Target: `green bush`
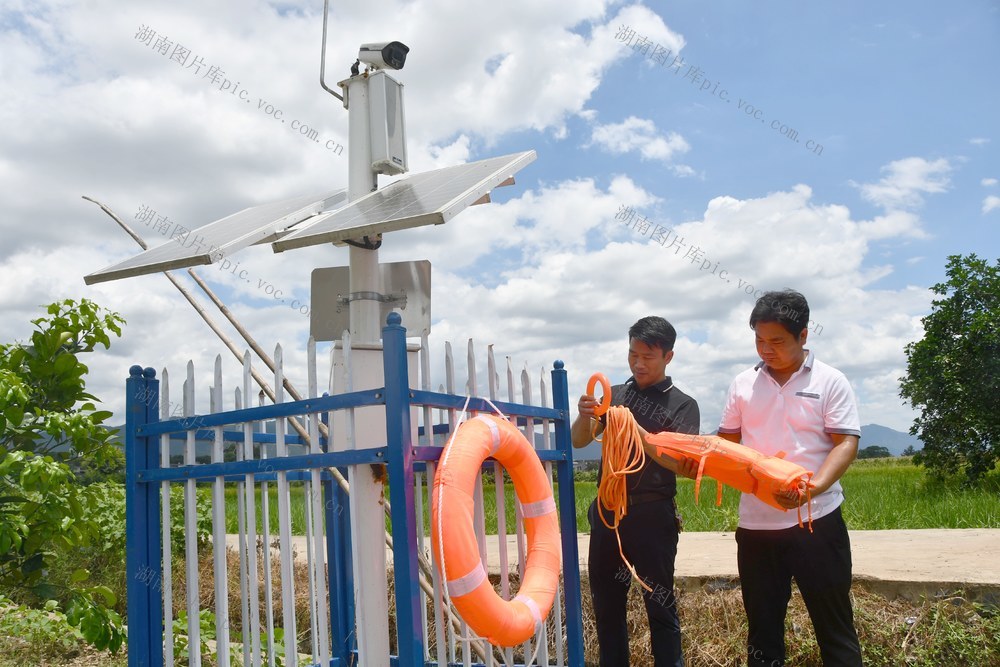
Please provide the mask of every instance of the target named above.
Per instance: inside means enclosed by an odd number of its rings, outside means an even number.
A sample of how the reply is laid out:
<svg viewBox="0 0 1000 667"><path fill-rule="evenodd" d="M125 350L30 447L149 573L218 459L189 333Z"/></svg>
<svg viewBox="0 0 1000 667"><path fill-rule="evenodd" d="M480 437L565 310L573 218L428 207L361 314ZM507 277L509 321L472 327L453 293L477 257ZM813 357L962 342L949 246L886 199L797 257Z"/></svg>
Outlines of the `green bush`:
<svg viewBox="0 0 1000 667"><path fill-rule="evenodd" d="M16 657L24 664L28 658L35 659L63 659L79 654L86 645L84 637L79 629L70 625L65 614L59 611L57 602L53 600L48 602L40 609L19 605L0 594L0 655Z"/></svg>

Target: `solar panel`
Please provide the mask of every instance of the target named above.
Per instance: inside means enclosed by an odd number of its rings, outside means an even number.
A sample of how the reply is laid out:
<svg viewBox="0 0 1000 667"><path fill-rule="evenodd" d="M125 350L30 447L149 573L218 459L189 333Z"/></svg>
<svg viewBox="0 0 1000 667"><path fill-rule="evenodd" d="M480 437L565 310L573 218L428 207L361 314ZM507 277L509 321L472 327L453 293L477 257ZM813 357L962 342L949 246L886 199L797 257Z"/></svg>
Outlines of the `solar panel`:
<svg viewBox="0 0 1000 667"><path fill-rule="evenodd" d="M469 206L481 200L486 201L491 190L509 181L513 174L534 160L537 154L532 150L412 175L366 195L337 210L318 215L271 244L275 252L325 243L341 243L346 240L425 225L444 223Z"/></svg>
<svg viewBox="0 0 1000 667"><path fill-rule="evenodd" d="M347 190L340 189L320 195L301 196L248 208L183 234L176 234L163 244L99 271L85 276L86 285L192 266L212 264L233 253L251 245L271 242L291 227L318 214L322 214L343 205L347 199Z"/></svg>

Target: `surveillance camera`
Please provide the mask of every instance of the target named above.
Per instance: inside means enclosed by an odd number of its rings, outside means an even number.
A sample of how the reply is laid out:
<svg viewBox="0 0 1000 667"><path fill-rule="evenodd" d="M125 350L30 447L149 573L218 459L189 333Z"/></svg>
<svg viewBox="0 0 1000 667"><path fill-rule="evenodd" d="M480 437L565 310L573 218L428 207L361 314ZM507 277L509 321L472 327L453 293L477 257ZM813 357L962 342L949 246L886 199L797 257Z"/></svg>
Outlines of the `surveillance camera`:
<svg viewBox="0 0 1000 667"><path fill-rule="evenodd" d="M376 69L389 69L398 70L403 68L409 47L398 41L370 43L361 45L358 56L358 60Z"/></svg>

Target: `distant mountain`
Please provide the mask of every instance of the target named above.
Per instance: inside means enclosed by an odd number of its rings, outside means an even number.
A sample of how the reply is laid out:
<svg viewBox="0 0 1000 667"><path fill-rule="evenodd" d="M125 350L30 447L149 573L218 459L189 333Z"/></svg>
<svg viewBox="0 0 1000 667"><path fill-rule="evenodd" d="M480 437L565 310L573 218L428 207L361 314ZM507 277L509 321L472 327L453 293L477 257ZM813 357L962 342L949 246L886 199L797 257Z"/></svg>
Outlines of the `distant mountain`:
<svg viewBox="0 0 1000 667"><path fill-rule="evenodd" d="M573 460L595 460L600 459L601 453L601 445L597 442L592 442L584 448L573 450Z"/></svg>
<svg viewBox="0 0 1000 667"><path fill-rule="evenodd" d="M900 456L907 447L911 446L916 450L922 449L923 443L915 436L876 424L862 425L862 435L860 447L879 446L885 447L895 456Z"/></svg>
<svg viewBox="0 0 1000 667"><path fill-rule="evenodd" d="M922 449L922 442L914 436L883 426L875 424L862 426L861 448L875 445L885 447L895 456L900 456L906 447L911 446L916 450ZM584 460L599 459L601 451L599 443L594 442L583 448L574 450L573 455L574 460Z"/></svg>

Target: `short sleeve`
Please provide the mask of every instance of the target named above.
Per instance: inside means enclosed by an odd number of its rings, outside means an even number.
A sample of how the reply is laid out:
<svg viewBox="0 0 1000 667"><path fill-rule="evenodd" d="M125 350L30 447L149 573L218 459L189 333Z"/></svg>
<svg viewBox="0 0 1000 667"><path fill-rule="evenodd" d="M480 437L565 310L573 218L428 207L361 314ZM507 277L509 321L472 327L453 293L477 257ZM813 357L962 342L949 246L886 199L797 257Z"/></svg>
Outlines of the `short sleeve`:
<svg viewBox="0 0 1000 667"><path fill-rule="evenodd" d="M856 398L850 383L842 374L838 374L837 378L833 380L827 394L828 398L824 413L824 430L828 433L834 433L861 436L860 425L860 420Z"/></svg>
<svg viewBox="0 0 1000 667"><path fill-rule="evenodd" d="M742 424L741 403L737 386L739 379L738 377L730 385L720 421L718 431L721 433L739 433L742 429Z"/></svg>
<svg viewBox="0 0 1000 667"><path fill-rule="evenodd" d="M694 398L689 398L674 415L673 424L675 432L689 434L698 434L700 431L700 410L697 402Z"/></svg>

